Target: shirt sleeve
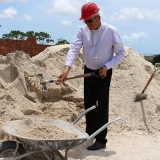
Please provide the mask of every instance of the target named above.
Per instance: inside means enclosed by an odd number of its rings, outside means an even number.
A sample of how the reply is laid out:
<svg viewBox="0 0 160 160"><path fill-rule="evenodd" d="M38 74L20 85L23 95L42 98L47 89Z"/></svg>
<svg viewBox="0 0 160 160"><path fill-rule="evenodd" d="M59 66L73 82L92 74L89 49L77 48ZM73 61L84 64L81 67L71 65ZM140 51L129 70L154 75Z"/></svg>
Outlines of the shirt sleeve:
<svg viewBox="0 0 160 160"><path fill-rule="evenodd" d="M67 55L65 65L67 65L71 67L72 67L73 64L76 58L80 52L80 50L82 47L82 40L83 38L82 33L82 29L79 29L75 40L71 46L71 47L68 52Z"/></svg>
<svg viewBox="0 0 160 160"><path fill-rule="evenodd" d="M115 54L112 59L105 64L105 65L107 68L108 69L115 67L121 63L125 56L125 50L120 36L118 32L117 31L113 33L113 37L114 41L113 48L114 54Z"/></svg>

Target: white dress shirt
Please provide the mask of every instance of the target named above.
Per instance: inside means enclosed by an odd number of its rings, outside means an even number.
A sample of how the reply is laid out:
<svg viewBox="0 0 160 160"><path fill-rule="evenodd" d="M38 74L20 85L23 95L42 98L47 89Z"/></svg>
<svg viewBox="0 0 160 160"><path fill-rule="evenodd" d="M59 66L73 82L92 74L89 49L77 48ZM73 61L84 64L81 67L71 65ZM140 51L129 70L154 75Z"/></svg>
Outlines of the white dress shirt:
<svg viewBox="0 0 160 160"><path fill-rule="evenodd" d="M82 27L78 30L78 33L76 38L68 52L65 65L72 66L76 58L79 53L81 48L83 49L83 55L84 61L87 67L93 70L99 69L100 68L105 65L108 69L112 68L118 65L123 59L125 55L125 51L119 34L116 28L106 23L102 22L101 23L101 27L97 30L89 30L89 29L86 25Z"/></svg>

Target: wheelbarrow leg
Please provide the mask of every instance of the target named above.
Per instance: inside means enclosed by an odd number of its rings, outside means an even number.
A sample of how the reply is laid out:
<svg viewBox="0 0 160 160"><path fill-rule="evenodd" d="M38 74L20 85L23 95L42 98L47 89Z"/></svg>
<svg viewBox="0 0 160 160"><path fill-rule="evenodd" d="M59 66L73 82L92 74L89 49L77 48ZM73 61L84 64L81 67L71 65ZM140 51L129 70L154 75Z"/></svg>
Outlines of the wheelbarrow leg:
<svg viewBox="0 0 160 160"><path fill-rule="evenodd" d="M55 157L55 151L53 151L52 154L53 155L52 160L56 160Z"/></svg>
<svg viewBox="0 0 160 160"><path fill-rule="evenodd" d="M68 149L66 149L65 154L65 160L69 159L68 158L67 154L68 156Z"/></svg>
<svg viewBox="0 0 160 160"><path fill-rule="evenodd" d="M62 155L57 149L56 151L51 152L53 153L53 155L52 160L56 160L56 154L61 160L65 160L65 159Z"/></svg>
<svg viewBox="0 0 160 160"><path fill-rule="evenodd" d="M19 144L17 140L16 139L16 147L13 155L16 156L17 150L18 152Z"/></svg>
<svg viewBox="0 0 160 160"><path fill-rule="evenodd" d="M51 160L50 159L47 154L43 151L41 151L47 159L47 160Z"/></svg>

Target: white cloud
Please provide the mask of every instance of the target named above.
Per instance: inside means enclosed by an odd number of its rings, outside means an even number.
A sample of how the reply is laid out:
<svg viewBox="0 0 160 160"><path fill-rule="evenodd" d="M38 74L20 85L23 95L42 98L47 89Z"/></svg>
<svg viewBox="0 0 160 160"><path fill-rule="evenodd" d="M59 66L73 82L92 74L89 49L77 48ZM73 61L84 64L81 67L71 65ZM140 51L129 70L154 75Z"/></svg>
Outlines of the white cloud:
<svg viewBox="0 0 160 160"><path fill-rule="evenodd" d="M122 9L118 12L115 12L113 16L110 17L111 20L122 20L137 19L144 19L145 16L143 12L142 14L142 10L141 12L138 8L124 8L126 9Z"/></svg>
<svg viewBox="0 0 160 160"><path fill-rule="evenodd" d="M126 9L122 9L118 12L115 12L112 17L111 15L109 19L112 20L147 20L147 19L151 21L156 21L160 22L160 10L147 10L135 8L124 8Z"/></svg>
<svg viewBox="0 0 160 160"><path fill-rule="evenodd" d="M13 19L15 15L16 17L17 13L17 12L15 8L11 7L8 7L10 8L5 9L1 15L0 13L0 18L4 18Z"/></svg>
<svg viewBox="0 0 160 160"><path fill-rule="evenodd" d="M61 24L65 26L71 26L72 24L70 21L64 20L60 22L62 23Z"/></svg>
<svg viewBox="0 0 160 160"><path fill-rule="evenodd" d="M51 8L49 9L48 13L55 13L60 14L64 15L63 14L67 15L79 13L82 5L88 1L86 0L51 0L50 4Z"/></svg>
<svg viewBox="0 0 160 160"><path fill-rule="evenodd" d="M126 41L132 41L143 38L149 38L148 34L144 33L145 32L141 32L139 33L132 33L130 36L126 35L122 36L122 39Z"/></svg>
<svg viewBox="0 0 160 160"><path fill-rule="evenodd" d="M32 21L32 18L28 15L24 15L22 19L19 20L23 21Z"/></svg>

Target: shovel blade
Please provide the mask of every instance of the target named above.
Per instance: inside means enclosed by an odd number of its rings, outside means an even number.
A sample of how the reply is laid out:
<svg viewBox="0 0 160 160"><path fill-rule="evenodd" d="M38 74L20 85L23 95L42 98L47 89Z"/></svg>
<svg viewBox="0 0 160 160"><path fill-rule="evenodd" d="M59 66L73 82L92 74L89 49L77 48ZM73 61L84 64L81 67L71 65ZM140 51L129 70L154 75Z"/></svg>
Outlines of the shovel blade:
<svg viewBox="0 0 160 160"><path fill-rule="evenodd" d="M140 94L136 94L135 101L139 101L144 100L147 98L147 94L141 93Z"/></svg>

